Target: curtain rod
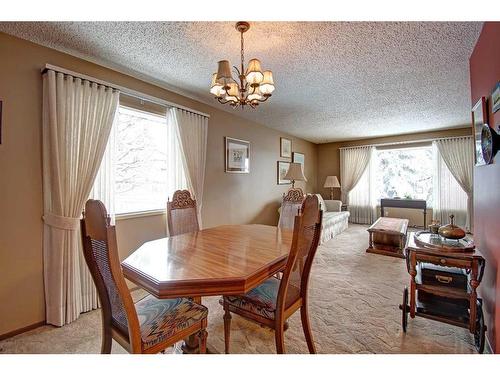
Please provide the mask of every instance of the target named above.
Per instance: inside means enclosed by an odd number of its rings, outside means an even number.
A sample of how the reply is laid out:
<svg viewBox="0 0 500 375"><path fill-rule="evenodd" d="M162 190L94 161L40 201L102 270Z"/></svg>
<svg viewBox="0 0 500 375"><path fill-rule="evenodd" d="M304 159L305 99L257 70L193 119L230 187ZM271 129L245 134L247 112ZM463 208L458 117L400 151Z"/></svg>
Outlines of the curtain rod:
<svg viewBox="0 0 500 375"><path fill-rule="evenodd" d="M388 146L395 145L401 145L419 143L423 143L435 141L440 140L454 139L463 138L472 138L472 136L470 135L465 135L463 136L442 137L438 138L430 138L418 140L405 141L395 142L382 143L374 144L361 145L355 146L341 147L338 149L349 149L365 147L373 146L374 147Z"/></svg>
<svg viewBox="0 0 500 375"><path fill-rule="evenodd" d="M202 112L191 109L191 108L180 105L146 94L144 94L138 91L122 86L98 79L94 77L83 74L76 72L58 66L47 64L41 69L41 73L44 74L49 70L51 70L76 77L99 84L107 86L116 89L125 94L139 99L163 106L168 107L172 107L188 111L189 112L201 115L210 119L210 115Z"/></svg>

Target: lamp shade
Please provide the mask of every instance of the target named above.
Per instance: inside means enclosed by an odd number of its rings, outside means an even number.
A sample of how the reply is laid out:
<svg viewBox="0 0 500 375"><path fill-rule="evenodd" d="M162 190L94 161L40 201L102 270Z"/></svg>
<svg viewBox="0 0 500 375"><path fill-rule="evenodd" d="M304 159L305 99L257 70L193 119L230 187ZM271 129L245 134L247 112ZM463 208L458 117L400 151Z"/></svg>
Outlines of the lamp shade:
<svg viewBox="0 0 500 375"><path fill-rule="evenodd" d="M216 81L222 85L226 86L232 79L230 64L228 60L222 60L218 62L218 70L217 72Z"/></svg>
<svg viewBox="0 0 500 375"><path fill-rule="evenodd" d="M222 95L223 91L223 87L221 84L217 82L217 73L213 73L212 77L212 81L211 85L210 92L211 93L216 96L219 97Z"/></svg>
<svg viewBox="0 0 500 375"><path fill-rule="evenodd" d="M338 180L337 176L327 176L327 177L324 184L324 188L340 188L341 186Z"/></svg>
<svg viewBox="0 0 500 375"><path fill-rule="evenodd" d="M269 70L263 72L264 77L260 85L260 90L262 94L268 94L270 95L274 90L275 89L274 84L272 72Z"/></svg>
<svg viewBox="0 0 500 375"><path fill-rule="evenodd" d="M249 84L258 84L263 81L264 76L261 69L261 64L259 60L257 59L251 59L248 64L247 70L246 73L246 79Z"/></svg>
<svg viewBox="0 0 500 375"><path fill-rule="evenodd" d="M256 100L261 100L262 98L261 91L260 93L259 87L255 87L254 89L250 89L250 92L252 92L248 95L247 99L251 101Z"/></svg>
<svg viewBox="0 0 500 375"><path fill-rule="evenodd" d="M302 168L302 164L298 163L295 163L291 162L288 171L284 177L285 180L296 181L307 181L306 177L304 175Z"/></svg>
<svg viewBox="0 0 500 375"><path fill-rule="evenodd" d="M238 102L239 98L239 94L238 85L234 82L232 82L228 84L229 88L227 91L226 100L234 102Z"/></svg>

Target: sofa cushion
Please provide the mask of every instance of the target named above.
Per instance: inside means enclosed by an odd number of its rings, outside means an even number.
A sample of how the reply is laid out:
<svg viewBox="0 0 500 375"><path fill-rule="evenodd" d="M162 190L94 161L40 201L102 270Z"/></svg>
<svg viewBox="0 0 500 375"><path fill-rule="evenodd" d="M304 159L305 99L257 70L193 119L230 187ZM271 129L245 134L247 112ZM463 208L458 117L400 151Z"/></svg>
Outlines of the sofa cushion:
<svg viewBox="0 0 500 375"><path fill-rule="evenodd" d="M349 216L349 212L347 211L343 211L339 212L324 212L323 215L323 223L322 221L323 226L324 226L337 223L347 219Z"/></svg>
<svg viewBox="0 0 500 375"><path fill-rule="evenodd" d="M340 212L327 212L323 214L322 228L321 233L320 244L321 244L327 241L346 230L348 226L348 219L350 215L348 211L342 211Z"/></svg>
<svg viewBox="0 0 500 375"><path fill-rule="evenodd" d="M339 200L324 200L325 204L327 208L327 211L332 212L340 212L342 207L342 202Z"/></svg>

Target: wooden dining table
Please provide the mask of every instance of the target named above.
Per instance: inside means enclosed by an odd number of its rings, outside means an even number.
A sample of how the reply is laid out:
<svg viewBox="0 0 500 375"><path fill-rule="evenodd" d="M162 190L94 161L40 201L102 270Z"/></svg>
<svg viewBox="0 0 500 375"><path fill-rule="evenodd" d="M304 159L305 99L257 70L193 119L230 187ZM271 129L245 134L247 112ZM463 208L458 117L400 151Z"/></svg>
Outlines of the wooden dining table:
<svg viewBox="0 0 500 375"><path fill-rule="evenodd" d="M146 242L122 262L123 273L126 278L158 298L194 297L195 302L201 303L201 296L243 295L284 268L291 245L293 232L288 230L266 225L252 224L250 225L226 225L209 228L194 232ZM195 351L197 338L191 337L185 342L184 352Z"/></svg>

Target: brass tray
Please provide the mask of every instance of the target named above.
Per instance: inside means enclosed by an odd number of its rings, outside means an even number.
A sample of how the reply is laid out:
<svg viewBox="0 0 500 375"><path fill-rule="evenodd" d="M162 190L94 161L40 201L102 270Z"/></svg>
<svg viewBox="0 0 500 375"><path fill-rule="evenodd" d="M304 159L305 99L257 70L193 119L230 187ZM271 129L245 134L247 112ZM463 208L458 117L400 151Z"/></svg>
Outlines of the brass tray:
<svg viewBox="0 0 500 375"><path fill-rule="evenodd" d="M466 237L458 240L451 239L447 239L443 237L438 234L432 234L430 231L424 230L415 233L414 238L415 244L424 248L428 249L437 250L445 252L474 252L475 246L474 242L470 239Z"/></svg>

